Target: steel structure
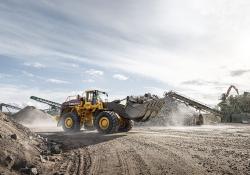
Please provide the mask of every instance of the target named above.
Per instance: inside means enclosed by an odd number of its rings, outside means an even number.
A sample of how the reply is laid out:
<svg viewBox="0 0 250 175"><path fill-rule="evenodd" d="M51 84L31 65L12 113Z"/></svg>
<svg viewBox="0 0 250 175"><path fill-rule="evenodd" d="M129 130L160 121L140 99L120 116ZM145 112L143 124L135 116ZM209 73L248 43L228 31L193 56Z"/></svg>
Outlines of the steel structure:
<svg viewBox="0 0 250 175"><path fill-rule="evenodd" d="M210 112L216 115L222 116L223 115L221 111L215 109L207 105L185 96L173 91L172 91L165 93L165 96L167 96L179 102L183 103L196 109L200 111L205 111Z"/></svg>
<svg viewBox="0 0 250 175"><path fill-rule="evenodd" d="M10 112L9 108L10 109L18 110L18 111L22 109L18 107L13 105L2 103L0 105L0 112L2 112L3 108L3 107L7 107L5 108Z"/></svg>
<svg viewBox="0 0 250 175"><path fill-rule="evenodd" d="M61 109L61 104L59 103L48 100L34 96L31 96L30 98L41 103L42 103L49 105L52 109Z"/></svg>

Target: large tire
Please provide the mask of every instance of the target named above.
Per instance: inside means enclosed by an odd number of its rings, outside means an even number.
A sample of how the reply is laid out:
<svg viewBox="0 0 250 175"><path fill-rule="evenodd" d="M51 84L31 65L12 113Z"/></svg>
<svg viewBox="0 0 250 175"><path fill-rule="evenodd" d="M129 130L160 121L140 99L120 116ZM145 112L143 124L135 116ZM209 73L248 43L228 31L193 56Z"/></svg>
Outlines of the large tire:
<svg viewBox="0 0 250 175"><path fill-rule="evenodd" d="M119 121L118 117L116 113L111 111L103 111L95 117L95 121L94 122L95 126L99 133L110 134L117 132L119 128Z"/></svg>
<svg viewBox="0 0 250 175"><path fill-rule="evenodd" d="M80 131L81 126L80 125L80 118L74 113L70 112L65 114L62 116L62 127L65 132L76 132Z"/></svg>
<svg viewBox="0 0 250 175"><path fill-rule="evenodd" d="M124 119L124 121L123 125L120 126L118 131L121 132L127 132L131 130L134 125L134 122L132 120Z"/></svg>

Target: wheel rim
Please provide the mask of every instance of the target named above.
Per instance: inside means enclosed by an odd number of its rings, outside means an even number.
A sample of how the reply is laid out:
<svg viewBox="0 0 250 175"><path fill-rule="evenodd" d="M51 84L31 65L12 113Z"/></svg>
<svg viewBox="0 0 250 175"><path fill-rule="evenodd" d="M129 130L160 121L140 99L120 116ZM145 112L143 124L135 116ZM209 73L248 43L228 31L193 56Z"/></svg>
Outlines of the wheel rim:
<svg viewBox="0 0 250 175"><path fill-rule="evenodd" d="M109 119L107 117L103 117L99 120L99 124L100 128L105 130L106 129L109 127Z"/></svg>
<svg viewBox="0 0 250 175"><path fill-rule="evenodd" d="M68 128L72 128L73 124L73 121L71 117L67 117L65 120L65 127Z"/></svg>

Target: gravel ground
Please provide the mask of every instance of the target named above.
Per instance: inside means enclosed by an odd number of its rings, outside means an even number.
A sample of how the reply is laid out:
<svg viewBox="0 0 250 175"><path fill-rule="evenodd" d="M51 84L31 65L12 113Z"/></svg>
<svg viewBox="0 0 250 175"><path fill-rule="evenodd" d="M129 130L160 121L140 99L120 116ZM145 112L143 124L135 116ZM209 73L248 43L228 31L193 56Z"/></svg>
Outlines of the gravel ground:
<svg viewBox="0 0 250 175"><path fill-rule="evenodd" d="M38 128L32 129L50 140L62 143L63 150L62 154L47 158L52 160L45 163L49 171L45 170L44 174L119 174L215 174L238 174L236 175L250 174L250 125L233 124L233 125L202 126L200 127L168 127L164 128L158 127L138 127L127 133L121 133L109 135L101 135L95 132L82 131L76 134L66 134L59 130L55 131L50 128L43 128L42 130Z"/></svg>

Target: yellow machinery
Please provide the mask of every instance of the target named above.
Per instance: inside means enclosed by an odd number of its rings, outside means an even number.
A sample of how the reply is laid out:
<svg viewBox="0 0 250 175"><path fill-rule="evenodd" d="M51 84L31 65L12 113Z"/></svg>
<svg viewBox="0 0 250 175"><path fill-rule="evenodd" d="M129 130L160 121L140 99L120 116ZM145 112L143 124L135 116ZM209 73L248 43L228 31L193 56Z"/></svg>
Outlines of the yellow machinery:
<svg viewBox="0 0 250 175"><path fill-rule="evenodd" d="M64 131L69 132L75 132L80 130L82 126L88 130L92 130L96 129L102 133L112 133L120 131L121 132L126 132L130 130L133 126L133 122L126 115L121 117L121 111L115 110L113 106L118 106L113 102L104 102L100 97L104 95L109 96L106 92L95 90L89 90L85 92L85 96L80 98L79 94L75 99L71 100L70 97L62 104L61 109L60 117L58 119L58 124L63 127Z"/></svg>
<svg viewBox="0 0 250 175"><path fill-rule="evenodd" d="M158 113L162 108L166 101L172 100L183 103L196 109L200 111L205 111L210 112L216 115L222 116L223 112L219 111L208 106L172 91L166 92L163 98L159 98L158 96L147 93L143 96L128 96L121 100L116 100L109 102L103 100L101 96L105 95L108 96L107 92L103 92L98 90L87 90L82 97L78 95L72 99L72 97L68 97L66 101L62 104L51 101L44 99L32 96L31 99L47 104L54 110L60 110L60 115L56 119L58 122L58 126L62 126L63 130L67 132L77 132L83 127L87 130L93 130L97 129L101 133L108 134L118 132L126 132L130 130L133 126L133 122L145 122L157 116ZM230 92L231 88L234 88L238 94L238 90L232 85L224 96L227 97Z"/></svg>

